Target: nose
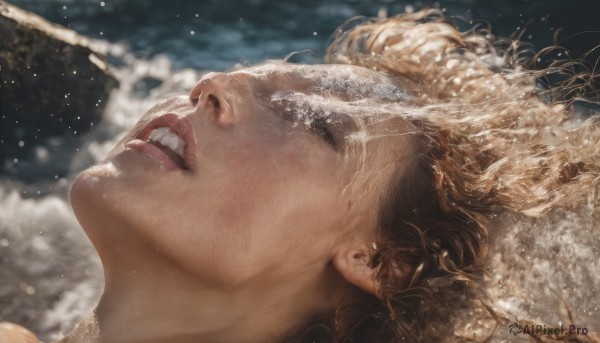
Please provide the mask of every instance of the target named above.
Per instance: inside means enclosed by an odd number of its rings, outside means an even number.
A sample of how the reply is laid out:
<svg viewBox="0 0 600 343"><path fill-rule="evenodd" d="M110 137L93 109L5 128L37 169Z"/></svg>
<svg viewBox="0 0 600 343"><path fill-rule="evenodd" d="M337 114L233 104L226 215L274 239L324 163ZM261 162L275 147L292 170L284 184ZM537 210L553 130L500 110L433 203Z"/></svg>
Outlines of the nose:
<svg viewBox="0 0 600 343"><path fill-rule="evenodd" d="M232 104L232 95L231 78L228 74L211 72L203 76L192 89L189 95L189 100L197 113L202 114L208 113L214 119L217 124L224 126L230 125L236 122L236 116Z"/></svg>

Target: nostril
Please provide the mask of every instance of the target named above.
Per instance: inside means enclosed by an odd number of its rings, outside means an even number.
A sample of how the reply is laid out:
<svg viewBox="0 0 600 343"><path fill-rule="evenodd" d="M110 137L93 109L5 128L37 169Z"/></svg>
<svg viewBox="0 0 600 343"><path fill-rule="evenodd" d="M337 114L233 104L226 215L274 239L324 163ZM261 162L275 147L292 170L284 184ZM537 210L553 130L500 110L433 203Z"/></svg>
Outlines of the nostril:
<svg viewBox="0 0 600 343"><path fill-rule="evenodd" d="M219 110L220 108L220 103L217 97L211 94L209 96L208 94L207 101L209 101L210 102L215 110Z"/></svg>
<svg viewBox="0 0 600 343"><path fill-rule="evenodd" d="M212 116L215 121L222 125L228 125L234 123L235 119L230 100L226 91L229 80L227 74L217 73L211 73L201 79L191 90L189 96L189 102L193 107L195 112Z"/></svg>

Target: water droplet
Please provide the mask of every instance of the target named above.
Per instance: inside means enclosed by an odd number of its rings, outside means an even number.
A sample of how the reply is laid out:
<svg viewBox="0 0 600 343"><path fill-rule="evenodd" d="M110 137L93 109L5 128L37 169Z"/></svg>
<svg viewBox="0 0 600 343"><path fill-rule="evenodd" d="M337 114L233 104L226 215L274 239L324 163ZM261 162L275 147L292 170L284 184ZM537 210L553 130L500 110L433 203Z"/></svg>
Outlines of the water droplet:
<svg viewBox="0 0 600 343"><path fill-rule="evenodd" d="M313 32L313 36L317 36L317 32Z"/></svg>
<svg viewBox="0 0 600 343"><path fill-rule="evenodd" d="M33 286L29 285L28 285L25 290L28 295L32 295L35 294L36 290Z"/></svg>
<svg viewBox="0 0 600 343"><path fill-rule="evenodd" d="M195 33L193 30L191 31L190 32L191 35L195 35Z"/></svg>
<svg viewBox="0 0 600 343"><path fill-rule="evenodd" d="M103 7L107 4L103 1L101 1L100 4L101 7Z"/></svg>
<svg viewBox="0 0 600 343"><path fill-rule="evenodd" d="M67 10L67 6L65 5L63 5L62 8L63 10Z"/></svg>
<svg viewBox="0 0 600 343"><path fill-rule="evenodd" d="M20 140L18 143L19 147L24 147L25 144L23 140Z"/></svg>

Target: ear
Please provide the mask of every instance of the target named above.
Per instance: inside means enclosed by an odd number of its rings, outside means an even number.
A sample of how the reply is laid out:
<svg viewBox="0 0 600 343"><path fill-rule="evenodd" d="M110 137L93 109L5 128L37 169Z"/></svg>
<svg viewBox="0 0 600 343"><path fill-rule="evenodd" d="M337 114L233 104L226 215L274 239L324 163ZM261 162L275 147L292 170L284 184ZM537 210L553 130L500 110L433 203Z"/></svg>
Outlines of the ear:
<svg viewBox="0 0 600 343"><path fill-rule="evenodd" d="M381 299L380 286L376 278L377 270L370 266L371 252L367 245L358 242L357 244L340 249L334 256L333 260L333 264L337 271L350 283L358 287L364 291Z"/></svg>

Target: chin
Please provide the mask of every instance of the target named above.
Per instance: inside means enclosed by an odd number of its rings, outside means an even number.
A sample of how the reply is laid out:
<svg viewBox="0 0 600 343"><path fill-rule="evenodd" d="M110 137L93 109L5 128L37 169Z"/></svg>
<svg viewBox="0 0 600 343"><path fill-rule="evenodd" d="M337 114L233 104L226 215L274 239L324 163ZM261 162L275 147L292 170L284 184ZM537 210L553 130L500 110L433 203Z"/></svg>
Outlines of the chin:
<svg viewBox="0 0 600 343"><path fill-rule="evenodd" d="M105 163L93 166L85 170L78 175L72 184L70 192L71 203L77 213L80 204L84 204L90 202L96 202L100 199L106 198L108 191L113 188L115 183L122 183L118 180L123 177L115 168L112 163Z"/></svg>
<svg viewBox="0 0 600 343"><path fill-rule="evenodd" d="M156 230L159 225L156 221L158 217L152 214L158 213L163 204L157 200L156 194L160 194L163 186L156 172L157 167L143 160L139 161L136 157L126 156L121 161L117 158L102 163L86 170L76 177L71 187L70 192L71 205L80 224L96 248L99 252L104 245L119 246L127 245L125 241L135 237L146 236L151 232Z"/></svg>
<svg viewBox="0 0 600 343"><path fill-rule="evenodd" d="M86 217L90 216L102 209L106 199L110 192L110 184L115 182L118 176L110 164L100 164L85 170L78 175L71 186L70 193L71 206L72 206L75 214L84 228L87 226L81 221Z"/></svg>
<svg viewBox="0 0 600 343"><path fill-rule="evenodd" d="M136 177L129 177L109 162L94 166L84 171L75 178L70 190L71 205L80 224L92 242L96 246L102 235L111 228L115 227L125 219L124 214L131 215L132 197L137 186L134 182Z"/></svg>
<svg viewBox="0 0 600 343"><path fill-rule="evenodd" d="M142 158L137 154L126 151L120 151L117 153L111 152L108 158L104 160L100 163L89 168L80 173L73 182L70 193L72 206L77 214L81 204L86 204L91 202L94 207L100 205L105 202L119 202L132 196L137 191L142 190L144 185L148 185L157 167L147 159Z"/></svg>

